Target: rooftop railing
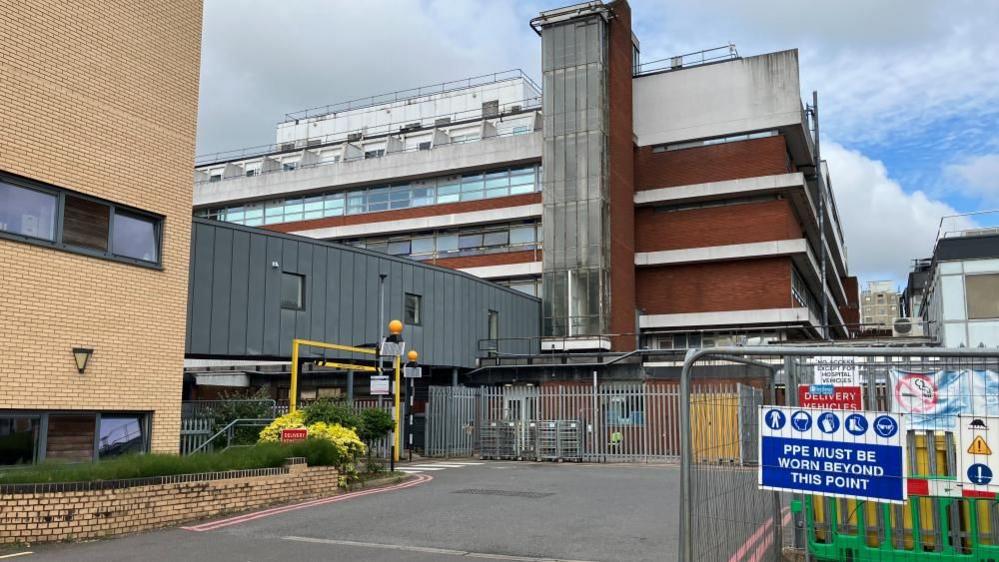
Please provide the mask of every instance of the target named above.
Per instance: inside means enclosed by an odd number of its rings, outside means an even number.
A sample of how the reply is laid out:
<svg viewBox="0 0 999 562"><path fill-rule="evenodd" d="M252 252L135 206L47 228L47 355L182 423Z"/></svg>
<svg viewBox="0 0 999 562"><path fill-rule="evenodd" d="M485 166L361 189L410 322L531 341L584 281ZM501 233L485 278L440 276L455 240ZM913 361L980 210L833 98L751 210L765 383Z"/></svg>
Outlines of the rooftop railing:
<svg viewBox="0 0 999 562"><path fill-rule="evenodd" d="M287 121L313 118L321 116L418 98L428 96L511 80L522 79L530 85L540 96L541 88L519 68L506 71L472 77L454 81L445 82L356 99L343 102L310 108L286 114Z"/></svg>
<svg viewBox="0 0 999 562"><path fill-rule="evenodd" d="M999 209L993 209L950 215L942 216L939 222L936 241L946 238L999 234Z"/></svg>
<svg viewBox="0 0 999 562"><path fill-rule="evenodd" d="M277 143L241 148L196 156L195 166L199 167L274 154L297 151L309 148L319 148L333 144L348 142L357 135L357 142L400 133L411 133L443 126L455 126L484 119L500 118L540 109L542 101L541 96L535 96L500 105L496 114L487 114L480 108L459 112L422 118L418 121L395 122L382 125ZM441 123L442 119L448 122ZM419 127L414 126L418 122Z"/></svg>
<svg viewBox="0 0 999 562"><path fill-rule="evenodd" d="M740 58L737 51L735 44L729 43L728 45L687 53L636 65L634 75L639 76L664 71L677 70L725 60L732 60Z"/></svg>

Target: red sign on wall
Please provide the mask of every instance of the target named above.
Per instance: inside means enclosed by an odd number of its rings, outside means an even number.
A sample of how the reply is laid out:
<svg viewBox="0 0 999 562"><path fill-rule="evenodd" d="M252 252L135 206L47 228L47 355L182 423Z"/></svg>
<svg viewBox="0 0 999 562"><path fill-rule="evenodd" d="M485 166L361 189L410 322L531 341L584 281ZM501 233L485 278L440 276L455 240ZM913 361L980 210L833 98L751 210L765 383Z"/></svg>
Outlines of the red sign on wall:
<svg viewBox="0 0 999 562"><path fill-rule="evenodd" d="M308 430L305 428L287 428L281 430L280 437L280 442L294 442L307 440Z"/></svg>
<svg viewBox="0 0 999 562"><path fill-rule="evenodd" d="M823 385L811 385L803 384L798 386L798 402L800 406L807 407L843 410L862 410L862 388L858 386L831 386L832 391L828 392L829 386ZM813 392L813 386L824 387L821 392Z"/></svg>

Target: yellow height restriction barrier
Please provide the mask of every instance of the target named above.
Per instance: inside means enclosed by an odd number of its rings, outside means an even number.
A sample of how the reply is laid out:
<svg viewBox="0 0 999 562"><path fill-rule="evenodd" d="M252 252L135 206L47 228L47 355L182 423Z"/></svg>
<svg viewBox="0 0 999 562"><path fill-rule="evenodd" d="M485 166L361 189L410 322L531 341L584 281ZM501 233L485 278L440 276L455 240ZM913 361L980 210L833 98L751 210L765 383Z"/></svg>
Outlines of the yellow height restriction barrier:
<svg viewBox="0 0 999 562"><path fill-rule="evenodd" d="M297 407L297 388L299 369L299 351L301 346L340 351L369 355L377 355L377 349L350 346L302 339L293 339L292 346L291 379L289 394L289 412L295 412ZM323 366L366 372L378 372L376 367L356 364L333 362L322 362Z"/></svg>

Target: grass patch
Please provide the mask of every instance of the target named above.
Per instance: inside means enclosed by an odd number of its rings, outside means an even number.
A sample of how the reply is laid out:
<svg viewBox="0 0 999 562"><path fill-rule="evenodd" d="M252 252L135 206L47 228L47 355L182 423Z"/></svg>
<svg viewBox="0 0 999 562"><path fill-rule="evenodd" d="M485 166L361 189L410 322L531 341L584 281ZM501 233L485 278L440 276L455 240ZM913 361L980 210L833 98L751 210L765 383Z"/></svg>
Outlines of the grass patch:
<svg viewBox="0 0 999 562"><path fill-rule="evenodd" d="M347 461L332 442L318 439L310 439L299 443L260 443L251 447L231 449L221 453L200 453L188 456L157 454L128 455L94 463L71 464L54 462L47 462L29 468L6 470L0 470L0 485L9 484L53 483L114 480L222 471L280 467L288 457L305 457L308 466L340 466Z"/></svg>

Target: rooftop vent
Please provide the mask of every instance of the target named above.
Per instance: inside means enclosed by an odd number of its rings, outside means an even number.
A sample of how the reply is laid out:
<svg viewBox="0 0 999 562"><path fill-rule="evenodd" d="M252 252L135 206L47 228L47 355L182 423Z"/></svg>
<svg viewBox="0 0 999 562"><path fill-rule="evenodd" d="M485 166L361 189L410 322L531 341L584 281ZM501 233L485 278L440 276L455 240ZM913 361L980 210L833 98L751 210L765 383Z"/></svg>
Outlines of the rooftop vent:
<svg viewBox="0 0 999 562"><path fill-rule="evenodd" d="M355 142L361 140L363 135L361 132L356 132L354 133L349 133L347 136L347 141L350 142Z"/></svg>
<svg viewBox="0 0 999 562"><path fill-rule="evenodd" d="M484 118L495 117L499 115L499 101L497 100L482 102L482 115Z"/></svg>
<svg viewBox="0 0 999 562"><path fill-rule="evenodd" d="M410 131L419 130L423 125L419 122L409 123L404 125L400 127L399 131L404 133Z"/></svg>
<svg viewBox="0 0 999 562"><path fill-rule="evenodd" d="M447 125L451 123L451 118L449 117L443 117L435 119L434 124L436 126L438 126Z"/></svg>
<svg viewBox="0 0 999 562"><path fill-rule="evenodd" d="M279 150L282 151L292 150L296 147L294 142L290 142L288 143L284 143L280 144Z"/></svg>

